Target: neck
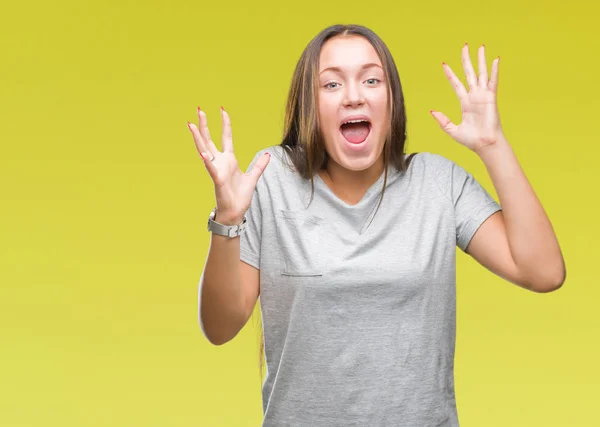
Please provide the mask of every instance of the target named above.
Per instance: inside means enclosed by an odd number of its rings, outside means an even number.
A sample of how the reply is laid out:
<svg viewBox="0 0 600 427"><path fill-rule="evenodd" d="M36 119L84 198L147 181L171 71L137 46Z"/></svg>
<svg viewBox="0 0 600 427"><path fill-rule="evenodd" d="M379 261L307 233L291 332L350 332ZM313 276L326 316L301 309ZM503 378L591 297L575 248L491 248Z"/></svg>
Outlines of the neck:
<svg viewBox="0 0 600 427"><path fill-rule="evenodd" d="M330 159L326 167L322 170L320 174L323 179L337 196L349 203L353 204L361 200L365 193L379 178L384 171L383 156L380 156L376 162L368 168L364 170L358 171L349 170L334 162Z"/></svg>

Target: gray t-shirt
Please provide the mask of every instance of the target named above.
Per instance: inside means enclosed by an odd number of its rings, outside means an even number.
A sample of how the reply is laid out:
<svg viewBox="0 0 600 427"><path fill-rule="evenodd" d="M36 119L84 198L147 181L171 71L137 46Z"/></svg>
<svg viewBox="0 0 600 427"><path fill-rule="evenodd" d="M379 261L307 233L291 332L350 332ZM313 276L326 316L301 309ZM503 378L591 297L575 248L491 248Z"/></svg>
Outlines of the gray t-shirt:
<svg viewBox="0 0 600 427"><path fill-rule="evenodd" d="M370 188L358 204L350 205L338 198L317 174L315 178L315 196L309 207L310 184L282 162L283 147L271 146L258 152L250 166L267 150L273 157L259 180L247 216L247 231L240 237L241 260L260 269L260 307L262 313L267 373L262 390L264 427L303 426L319 427L352 426L458 426L454 387L456 245L464 251L477 228L501 207L475 179L461 167L440 155L425 152L414 155L405 174L390 166L384 199L375 217L384 175Z"/></svg>

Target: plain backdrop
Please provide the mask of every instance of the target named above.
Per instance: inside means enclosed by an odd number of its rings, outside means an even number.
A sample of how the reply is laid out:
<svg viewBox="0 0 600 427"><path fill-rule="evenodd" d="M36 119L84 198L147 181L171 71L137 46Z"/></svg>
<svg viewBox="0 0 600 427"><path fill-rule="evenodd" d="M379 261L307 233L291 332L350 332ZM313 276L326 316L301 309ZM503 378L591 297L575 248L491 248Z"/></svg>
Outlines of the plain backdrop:
<svg viewBox="0 0 600 427"><path fill-rule="evenodd" d="M319 1L289 2L107 1L12 2L3 6L0 21L0 426L100 426L260 426L262 415L258 354L259 309L236 338L222 347L212 346L201 333L197 316L197 291L210 240L205 223L215 202L212 184L197 153L185 122L196 120L197 105L206 111L214 140L221 141L220 105L230 113L237 156L244 170L257 150L280 143L286 97L294 67L304 47L322 28L339 22L368 25L384 39L394 56L405 92L408 121L408 152L435 152L450 158L468 170L496 197L494 189L480 158L446 136L428 112L433 108L460 122L460 105L440 66L445 60L465 82L460 60L461 47L467 41L476 67L476 47L485 42L488 62L500 55L499 109L504 130L554 226L567 263L567 281L557 293L533 294L498 278L457 249L458 316L455 379L460 426L598 426L599 347L598 210L598 99L599 5L588 1L443 1L411 2Z"/></svg>

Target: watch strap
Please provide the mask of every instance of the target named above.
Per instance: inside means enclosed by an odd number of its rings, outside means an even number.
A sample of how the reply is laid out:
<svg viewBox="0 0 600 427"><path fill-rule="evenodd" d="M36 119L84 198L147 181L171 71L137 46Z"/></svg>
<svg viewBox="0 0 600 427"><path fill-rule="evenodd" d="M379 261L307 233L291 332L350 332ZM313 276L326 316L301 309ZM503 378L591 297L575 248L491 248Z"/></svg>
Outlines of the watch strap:
<svg viewBox="0 0 600 427"><path fill-rule="evenodd" d="M207 230L216 234L232 238L236 237L242 234L245 230L247 222L245 215L242 222L236 225L226 225L218 223L214 219L216 215L216 207L211 212L209 216Z"/></svg>

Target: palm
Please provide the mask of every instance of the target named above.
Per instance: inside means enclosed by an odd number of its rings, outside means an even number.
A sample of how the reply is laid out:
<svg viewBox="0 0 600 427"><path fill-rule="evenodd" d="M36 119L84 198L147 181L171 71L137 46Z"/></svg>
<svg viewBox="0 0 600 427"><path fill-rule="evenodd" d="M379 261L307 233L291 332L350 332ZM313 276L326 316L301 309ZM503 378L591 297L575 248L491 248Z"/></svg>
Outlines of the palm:
<svg viewBox="0 0 600 427"><path fill-rule="evenodd" d="M468 47L465 43L462 53L462 61L469 90L467 91L462 83L447 64L443 64L445 73L455 90L461 105L462 119L460 125L455 125L443 113L432 111L432 115L436 118L441 128L455 140L473 151L478 151L487 146L494 144L502 134L497 104L498 66L498 59L494 60L492 64L491 78L488 80L487 70L483 45L478 51L479 76L476 76L468 52Z"/></svg>

